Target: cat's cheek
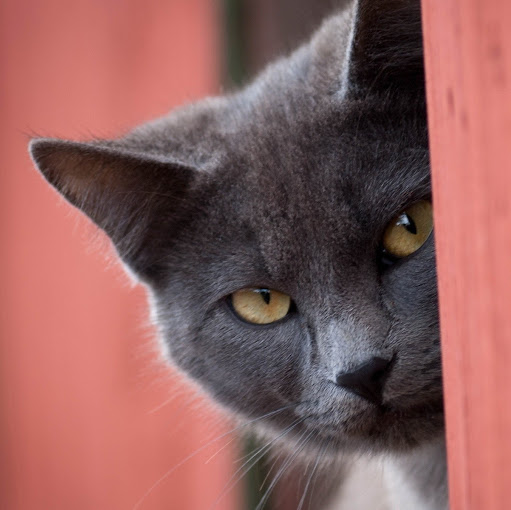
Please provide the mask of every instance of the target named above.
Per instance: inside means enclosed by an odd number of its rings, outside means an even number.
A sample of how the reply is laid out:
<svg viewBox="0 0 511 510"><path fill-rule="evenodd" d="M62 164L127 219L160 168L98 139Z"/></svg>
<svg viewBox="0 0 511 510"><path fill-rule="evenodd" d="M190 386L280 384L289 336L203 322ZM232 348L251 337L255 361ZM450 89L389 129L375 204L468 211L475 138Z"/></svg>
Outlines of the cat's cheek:
<svg viewBox="0 0 511 510"><path fill-rule="evenodd" d="M271 327L246 326L223 307L219 307L205 317L202 322L193 323L186 328L181 327L180 338L167 338L170 355L176 364L198 382L202 388L222 404L241 415L252 417L266 413L300 399L301 391L299 375L303 358L303 341L300 327L290 319Z"/></svg>
<svg viewBox="0 0 511 510"><path fill-rule="evenodd" d="M408 260L402 262L386 274L383 283L383 300L395 320L388 342L398 354L398 362L387 384L385 399L392 401L402 409L428 404L441 402L442 396L441 362L436 274L434 250L434 239L431 237L423 248Z"/></svg>
<svg viewBox="0 0 511 510"><path fill-rule="evenodd" d="M417 331L415 335L409 333L410 328L402 324L398 324L395 328L395 336L392 341L399 347L400 355L395 365L394 370L387 382L385 393L385 401L388 406L406 411L423 407L441 409L443 402L441 359L440 346L438 331L433 327L425 327Z"/></svg>

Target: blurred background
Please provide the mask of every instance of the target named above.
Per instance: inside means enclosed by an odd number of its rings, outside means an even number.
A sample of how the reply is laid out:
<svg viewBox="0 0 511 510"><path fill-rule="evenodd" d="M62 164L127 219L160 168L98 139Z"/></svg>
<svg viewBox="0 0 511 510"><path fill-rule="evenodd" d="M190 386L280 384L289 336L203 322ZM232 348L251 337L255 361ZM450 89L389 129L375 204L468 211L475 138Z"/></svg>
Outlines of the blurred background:
<svg viewBox="0 0 511 510"><path fill-rule="evenodd" d="M1 230L0 387L0 506L1 510L127 509L242 510L256 508L265 467L260 466L231 488L231 479L244 455L254 447L253 440L227 433L234 425L211 406L189 384L160 360L141 287L134 287L113 258L107 240L51 190L33 168L26 150L29 137L38 135L77 139L118 136L137 124L166 113L172 107L242 85L271 58L286 53L318 26L324 15L343 2L332 0L4 0L0 1L0 226ZM291 477L264 508L295 509L299 483Z"/></svg>

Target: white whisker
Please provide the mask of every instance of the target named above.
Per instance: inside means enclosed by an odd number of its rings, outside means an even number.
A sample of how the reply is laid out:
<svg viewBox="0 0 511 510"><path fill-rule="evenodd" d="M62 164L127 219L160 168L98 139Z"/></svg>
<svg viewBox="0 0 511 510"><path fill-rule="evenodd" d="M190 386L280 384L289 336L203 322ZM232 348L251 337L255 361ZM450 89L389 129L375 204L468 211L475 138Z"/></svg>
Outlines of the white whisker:
<svg viewBox="0 0 511 510"><path fill-rule="evenodd" d="M165 480L180 467L188 461L207 448L208 446L237 431L263 419L277 414L292 407L298 406L301 402L298 402L285 406L243 423L214 438L190 454L170 469L159 478L144 494L134 506L132 510L138 510L149 495Z"/></svg>
<svg viewBox="0 0 511 510"><path fill-rule="evenodd" d="M249 457L234 473L229 480L219 496L212 506L211 509L215 508L218 503L225 494L258 462L270 449L273 444L286 435L299 424L304 421L305 418L300 418L296 420L281 433L266 444L258 448L254 452L248 453ZM243 460L246 456L239 459ZM237 475L241 472L240 476Z"/></svg>
<svg viewBox="0 0 511 510"><path fill-rule="evenodd" d="M301 452L309 439L314 433L314 431L309 432L308 436L304 436L307 431L304 431L300 438L295 452L294 452L286 459L269 486L255 510L262 510L272 491L287 469L291 464L298 456Z"/></svg>

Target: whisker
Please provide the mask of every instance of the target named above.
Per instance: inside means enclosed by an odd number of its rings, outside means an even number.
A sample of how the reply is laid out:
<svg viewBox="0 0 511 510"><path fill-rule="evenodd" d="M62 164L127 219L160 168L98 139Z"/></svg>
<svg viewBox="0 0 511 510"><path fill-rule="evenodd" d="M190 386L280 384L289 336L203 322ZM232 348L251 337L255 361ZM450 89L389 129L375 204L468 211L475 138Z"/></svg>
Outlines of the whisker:
<svg viewBox="0 0 511 510"><path fill-rule="evenodd" d="M306 419L304 418L300 418L296 420L281 433L270 441L253 452L249 453L250 457L235 471L211 508L215 508L224 495L244 476L267 452L271 447L274 444L298 425ZM243 460L246 456L239 459ZM237 475L241 472L240 476Z"/></svg>
<svg viewBox="0 0 511 510"><path fill-rule="evenodd" d="M306 430L302 435L297 445L297 449L286 459L269 486L255 510L262 510L268 499L273 489L281 478L287 469L291 464L298 456L309 439L315 431L311 430L307 436L305 436Z"/></svg>
<svg viewBox="0 0 511 510"><path fill-rule="evenodd" d="M328 448L331 444L331 440L329 440L324 446L319 455L320 459L318 463L318 465L321 461L321 460L325 458ZM315 488L317 480L317 478L314 478L312 482L309 499L309 508L311 504L313 499L313 495Z"/></svg>
<svg viewBox="0 0 511 510"><path fill-rule="evenodd" d="M264 478L260 485L259 490L261 491L263 488L265 484L271 473L282 456L283 452L279 452L279 454L275 456L275 460L273 461Z"/></svg>
<svg viewBox="0 0 511 510"><path fill-rule="evenodd" d="M176 398L175 394L164 401L163 402L147 412L148 415L153 414L172 402L172 401L176 399Z"/></svg>
<svg viewBox="0 0 511 510"><path fill-rule="evenodd" d="M234 436L225 444L221 447L210 457L206 460L204 464L207 464L220 453L227 448L231 443L237 439L237 436ZM234 431L230 431L230 432L234 432L236 429L232 430Z"/></svg>
<svg viewBox="0 0 511 510"><path fill-rule="evenodd" d="M310 465L312 461L312 459L308 459L307 463L300 476L300 480L297 487L297 494L302 486L304 486L304 483L303 483L306 478L309 468Z"/></svg>
<svg viewBox="0 0 511 510"><path fill-rule="evenodd" d="M240 424L215 438L214 438L187 456L161 476L144 494L134 506L132 510L138 510L147 497L165 480L180 467L212 444L233 433L263 419L277 414L283 411L301 404L302 402L296 402L282 407L276 410L267 413L263 415Z"/></svg>
<svg viewBox="0 0 511 510"><path fill-rule="evenodd" d="M318 454L317 458L310 475L305 486L302 497L299 503L297 510L301 510L304 504L308 489L313 479L315 473L318 467L320 460L323 456L325 450L324 446L319 454ZM312 491L311 494L312 496Z"/></svg>

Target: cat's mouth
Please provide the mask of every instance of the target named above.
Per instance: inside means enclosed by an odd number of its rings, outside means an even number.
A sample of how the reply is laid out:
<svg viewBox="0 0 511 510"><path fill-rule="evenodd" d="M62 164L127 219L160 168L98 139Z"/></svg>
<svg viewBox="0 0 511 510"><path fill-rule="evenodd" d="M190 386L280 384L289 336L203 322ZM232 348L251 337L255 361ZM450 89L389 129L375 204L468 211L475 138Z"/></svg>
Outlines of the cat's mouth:
<svg viewBox="0 0 511 510"><path fill-rule="evenodd" d="M345 410L331 410L319 413L310 413L303 418L302 428L310 430L314 434L315 442L321 445L328 444L331 449L335 450L365 447L377 450L396 449L405 449L416 446L422 441L436 437L443 431L444 423L443 402L441 400L423 403L407 408L397 407L390 404L367 404L363 409L359 406L349 414Z"/></svg>

